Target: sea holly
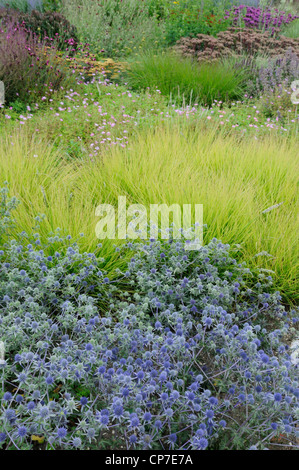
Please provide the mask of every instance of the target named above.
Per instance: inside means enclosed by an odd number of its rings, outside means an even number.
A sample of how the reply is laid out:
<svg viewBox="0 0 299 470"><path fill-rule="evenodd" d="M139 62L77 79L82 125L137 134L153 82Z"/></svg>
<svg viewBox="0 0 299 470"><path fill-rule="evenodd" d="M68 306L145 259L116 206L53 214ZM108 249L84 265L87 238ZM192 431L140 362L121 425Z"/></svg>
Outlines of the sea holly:
<svg viewBox="0 0 299 470"><path fill-rule="evenodd" d="M237 250L215 239L197 251L186 251L184 240L147 240L125 244L119 252L119 256L131 255L129 265L111 281L94 253L82 253L69 237L51 236L46 243L41 242L38 233L24 234L0 247L0 338L5 344L5 367L0 370L3 390L0 406L0 439L2 448L26 449L36 445L47 449L100 448L105 444L105 433L114 431L111 445L134 449L166 448L175 449L248 448L253 445L267 445L277 433L286 433L291 443L296 436L299 391L297 370L284 339L293 335L294 327L298 321L298 310L288 311L281 305L281 296L272 290L272 278L266 273L253 272L237 259ZM46 253L55 243L55 254ZM236 423L236 410L241 419Z"/></svg>

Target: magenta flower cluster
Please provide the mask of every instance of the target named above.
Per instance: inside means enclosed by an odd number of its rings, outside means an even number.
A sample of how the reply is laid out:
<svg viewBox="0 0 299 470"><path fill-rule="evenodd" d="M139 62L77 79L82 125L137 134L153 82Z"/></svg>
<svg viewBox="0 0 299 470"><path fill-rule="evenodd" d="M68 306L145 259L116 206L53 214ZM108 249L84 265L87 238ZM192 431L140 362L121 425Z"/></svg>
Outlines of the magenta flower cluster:
<svg viewBox="0 0 299 470"><path fill-rule="evenodd" d="M238 5L240 6L235 6L226 12L224 19L231 19L234 25L240 25L240 23L246 27L255 29L259 29L267 31L271 30L272 34L278 29L290 23L299 17L298 15L293 15L289 13L282 12L277 9L269 8L264 8L254 7L243 5Z"/></svg>

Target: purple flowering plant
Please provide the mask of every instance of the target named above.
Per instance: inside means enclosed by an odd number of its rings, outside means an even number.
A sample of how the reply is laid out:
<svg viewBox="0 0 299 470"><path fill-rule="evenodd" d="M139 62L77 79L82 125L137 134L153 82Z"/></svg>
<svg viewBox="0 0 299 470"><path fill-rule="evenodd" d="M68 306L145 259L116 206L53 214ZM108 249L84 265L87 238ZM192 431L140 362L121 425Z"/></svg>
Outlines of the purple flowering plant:
<svg viewBox="0 0 299 470"><path fill-rule="evenodd" d="M261 109L266 116L278 116L280 121L288 117L290 113L295 111L296 106L292 103L291 98L292 92L291 83L299 79L299 57L291 50L287 50L284 54L268 60L266 65L257 69L255 76L248 81L248 90L250 94L259 97Z"/></svg>
<svg viewBox="0 0 299 470"><path fill-rule="evenodd" d="M66 66L55 61L56 52L55 48L47 52L44 44L34 33L22 26L12 21L3 25L0 24L0 80L5 84L5 100L7 105L18 100L25 103L29 103L42 97L46 90L51 95L60 91L62 85L66 86L74 83L74 79L71 75L70 71Z"/></svg>
<svg viewBox="0 0 299 470"><path fill-rule="evenodd" d="M253 272L243 263L238 263L238 250L214 239L198 251L186 251L184 240L151 240L124 244L117 253L127 267L113 276L105 271L105 262L98 253L82 253L69 236L62 236L59 230L43 242L37 234L6 235L0 246L0 338L5 346L5 360L0 363L0 445L4 449L32 448L38 437L44 449L70 449L103 448L107 435L115 439L128 449L214 449L265 448L278 433L285 433L290 441L295 440L298 421L298 370L291 360L285 338L292 333L298 321L298 310L287 311L281 303L281 296L272 289L272 278L265 272ZM6 193L2 193L2 207L10 203Z"/></svg>
<svg viewBox="0 0 299 470"><path fill-rule="evenodd" d="M282 27L287 25L299 17L293 14L280 11L276 8L267 7L265 8L243 5L238 6L235 6L226 11L224 19L232 22L234 26L239 26L271 32L271 36L280 31Z"/></svg>

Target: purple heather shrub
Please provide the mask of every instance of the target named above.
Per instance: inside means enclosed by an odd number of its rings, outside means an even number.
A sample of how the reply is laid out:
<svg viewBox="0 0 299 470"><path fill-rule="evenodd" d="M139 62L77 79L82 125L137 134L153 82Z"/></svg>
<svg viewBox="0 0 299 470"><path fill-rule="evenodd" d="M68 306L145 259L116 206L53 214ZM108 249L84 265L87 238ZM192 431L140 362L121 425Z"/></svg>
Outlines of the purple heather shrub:
<svg viewBox="0 0 299 470"><path fill-rule="evenodd" d="M23 233L1 245L0 270L0 337L5 345L5 363L1 364L2 389L0 397L0 444L1 448L32 446L31 435L42 436L47 449L100 448L104 431L111 430L127 449L147 449L151 448L203 450L217 447L234 449L266 446L277 433L287 433L289 442L295 439L298 422L298 371L283 343L284 336L292 334L294 325L298 320L298 310L288 311L281 305L279 293L273 290L271 277L266 272L253 272L237 259L237 255L230 246L215 239L197 251L186 251L184 240L153 240L124 244L118 254L124 260L130 258L129 265L108 283L104 283L104 262L94 253L82 253L69 237L63 237L59 231L43 243L38 234ZM60 257L48 256L56 251Z"/></svg>

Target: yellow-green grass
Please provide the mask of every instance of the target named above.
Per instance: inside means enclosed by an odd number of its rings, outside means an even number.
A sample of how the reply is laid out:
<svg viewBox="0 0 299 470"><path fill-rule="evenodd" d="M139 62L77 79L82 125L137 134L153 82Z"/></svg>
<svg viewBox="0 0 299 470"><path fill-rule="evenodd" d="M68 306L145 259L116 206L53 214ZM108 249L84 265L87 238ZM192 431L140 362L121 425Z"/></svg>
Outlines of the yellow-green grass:
<svg viewBox="0 0 299 470"><path fill-rule="evenodd" d="M226 138L210 130L205 132L185 129L183 135L177 127L165 127L141 134L126 149L114 148L106 151L101 159L91 162L66 162L60 156L58 150L53 148L45 141L33 139L17 134L0 142L0 185L6 180L10 183L10 193L18 197L21 203L16 212L16 218L19 230L31 231L36 215L43 213L47 216L39 231L43 236L59 227L67 234L77 237L82 231L86 236L79 241L84 250L93 250L99 242L95 235L96 219L95 210L100 203L109 203L117 207L118 196L126 196L128 204L135 203L144 204L147 208L153 203L178 204L204 204L204 222L208 227L205 233L205 242L215 237L226 243L241 245L240 257L251 267L256 266L275 271L275 287L282 292L286 301L293 303L298 301L297 287L298 257L298 141L294 138L287 140L272 136L259 141L247 139L239 142L232 136ZM110 272L121 265L113 246L117 241L104 241L100 254L106 258L105 268ZM266 209L279 203L283 204L263 214ZM272 257L264 255L254 256L262 252L268 252Z"/></svg>

